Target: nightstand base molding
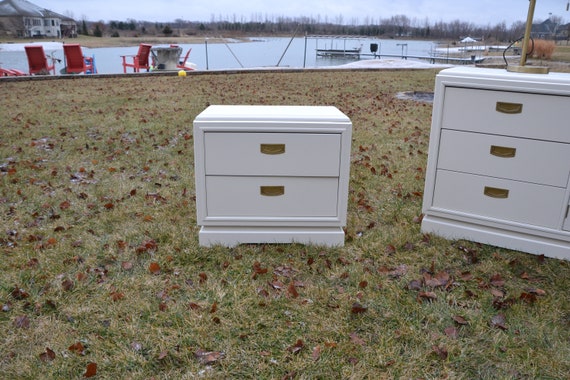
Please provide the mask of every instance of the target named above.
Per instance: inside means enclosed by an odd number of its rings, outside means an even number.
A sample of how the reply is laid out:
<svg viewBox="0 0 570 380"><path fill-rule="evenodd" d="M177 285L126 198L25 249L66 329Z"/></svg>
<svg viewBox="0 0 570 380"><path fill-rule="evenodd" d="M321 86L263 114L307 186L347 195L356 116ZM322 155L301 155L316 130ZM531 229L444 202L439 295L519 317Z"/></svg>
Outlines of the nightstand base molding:
<svg viewBox="0 0 570 380"><path fill-rule="evenodd" d="M294 243L320 245L330 247L343 245L345 235L343 229L339 227L323 228L278 228L226 227L204 226L200 228L199 237L199 244L202 246L209 246L220 245L228 247L232 247L244 243L260 244L261 243Z"/></svg>
<svg viewBox="0 0 570 380"><path fill-rule="evenodd" d="M489 245L541 255L554 258L570 260L570 248L567 241L537 235L533 235L526 233L522 233L508 229L500 229L498 228L434 216L424 216L422 223L422 232L427 233L432 233L447 239L458 240L469 240Z"/></svg>

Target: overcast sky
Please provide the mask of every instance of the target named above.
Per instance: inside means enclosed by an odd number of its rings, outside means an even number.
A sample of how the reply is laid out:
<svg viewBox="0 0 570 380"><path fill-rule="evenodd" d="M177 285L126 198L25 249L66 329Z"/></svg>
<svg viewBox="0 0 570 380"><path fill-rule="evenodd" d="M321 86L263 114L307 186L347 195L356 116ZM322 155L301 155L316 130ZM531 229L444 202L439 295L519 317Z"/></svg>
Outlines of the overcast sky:
<svg viewBox="0 0 570 380"><path fill-rule="evenodd" d="M430 24L440 21L447 22L457 20L470 22L482 26L493 25L505 21L508 28L514 21L526 21L529 0L167 0L94 0L90 1L66 0L29 0L34 4L77 19L85 19L90 21L109 20L124 21L128 19L163 22L173 21L179 19L190 21L235 20L240 21L263 20L283 16L294 18L304 16L317 20L350 24L356 21L363 23L391 17L395 15L404 15L423 22L427 19ZM567 0L537 0L534 20L546 20L550 14L561 17L566 23L570 18L570 13L566 12Z"/></svg>

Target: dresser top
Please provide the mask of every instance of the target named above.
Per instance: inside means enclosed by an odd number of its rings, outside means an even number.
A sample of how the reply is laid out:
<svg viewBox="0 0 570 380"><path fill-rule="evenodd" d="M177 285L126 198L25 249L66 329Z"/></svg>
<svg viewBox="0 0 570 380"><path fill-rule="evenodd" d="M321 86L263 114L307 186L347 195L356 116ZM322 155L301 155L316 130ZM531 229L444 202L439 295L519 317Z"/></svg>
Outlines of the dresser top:
<svg viewBox="0 0 570 380"><path fill-rule="evenodd" d="M195 122L222 122L226 121L231 122L296 122L300 121L304 122L335 123L350 123L349 118L334 106L294 106L260 105L211 105L196 117Z"/></svg>
<svg viewBox="0 0 570 380"><path fill-rule="evenodd" d="M570 74L553 72L546 74L535 74L508 72L504 69L478 68L471 67L457 67L441 71L437 76L438 82L445 84L464 83L468 85L486 86L523 91L527 91L550 92L562 95L570 95Z"/></svg>

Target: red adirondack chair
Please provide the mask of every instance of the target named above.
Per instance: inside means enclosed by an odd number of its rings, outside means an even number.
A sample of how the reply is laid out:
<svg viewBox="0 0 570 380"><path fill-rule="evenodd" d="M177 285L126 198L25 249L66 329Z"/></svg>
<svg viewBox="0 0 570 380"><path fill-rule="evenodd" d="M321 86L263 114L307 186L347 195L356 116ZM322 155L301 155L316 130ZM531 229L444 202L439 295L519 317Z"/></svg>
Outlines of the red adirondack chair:
<svg viewBox="0 0 570 380"><path fill-rule="evenodd" d="M50 73L51 70L54 75L55 73L55 65L52 61L51 65L48 64L48 60L46 56L42 45L27 45L24 47L27 56L30 75L39 74L45 75Z"/></svg>
<svg viewBox="0 0 570 380"><path fill-rule="evenodd" d="M188 62L188 59L192 49L190 47L187 52L183 59L178 62L177 67L178 69L189 70L187 71L196 69L195 68L195 65L190 62Z"/></svg>
<svg viewBox="0 0 570 380"><path fill-rule="evenodd" d="M66 65L65 69L65 73L70 74L84 73L87 74L93 74L97 72L94 61L94 57L87 57L83 55L81 47L79 44L64 44L63 47L65 58Z"/></svg>
<svg viewBox="0 0 570 380"><path fill-rule="evenodd" d="M16 69L12 69L0 68L0 77L3 76L23 76L27 75L25 73L21 71Z"/></svg>
<svg viewBox="0 0 570 380"><path fill-rule="evenodd" d="M141 69L146 69L147 72L150 68L149 56L152 45L148 44L140 44L138 51L136 55L128 55L122 56L122 62L124 73L127 73L127 67L132 67L135 72L140 72ZM132 63L127 62L127 58L132 59Z"/></svg>

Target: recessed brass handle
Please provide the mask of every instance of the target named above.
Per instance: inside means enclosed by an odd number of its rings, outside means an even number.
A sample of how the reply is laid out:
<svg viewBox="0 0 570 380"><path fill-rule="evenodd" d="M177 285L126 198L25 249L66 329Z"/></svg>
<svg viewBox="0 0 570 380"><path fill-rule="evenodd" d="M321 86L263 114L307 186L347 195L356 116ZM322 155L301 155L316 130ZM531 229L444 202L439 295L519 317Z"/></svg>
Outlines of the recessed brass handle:
<svg viewBox="0 0 570 380"><path fill-rule="evenodd" d="M492 145L490 148L490 154L501 158L514 158L516 154L516 148L499 146Z"/></svg>
<svg viewBox="0 0 570 380"><path fill-rule="evenodd" d="M285 187L283 186L260 186L260 194L263 196L281 196L285 194Z"/></svg>
<svg viewBox="0 0 570 380"><path fill-rule="evenodd" d="M507 189L496 188L492 187L487 187L487 185L484 189L484 194L489 197L499 199L507 199L509 195L509 190Z"/></svg>
<svg viewBox="0 0 570 380"><path fill-rule="evenodd" d="M285 152L285 144L260 144L260 152L264 154L271 155L275 155L284 154Z"/></svg>
<svg viewBox="0 0 570 380"><path fill-rule="evenodd" d="M500 102L496 102L496 111L507 114L518 114L522 113L523 105L519 103Z"/></svg>

